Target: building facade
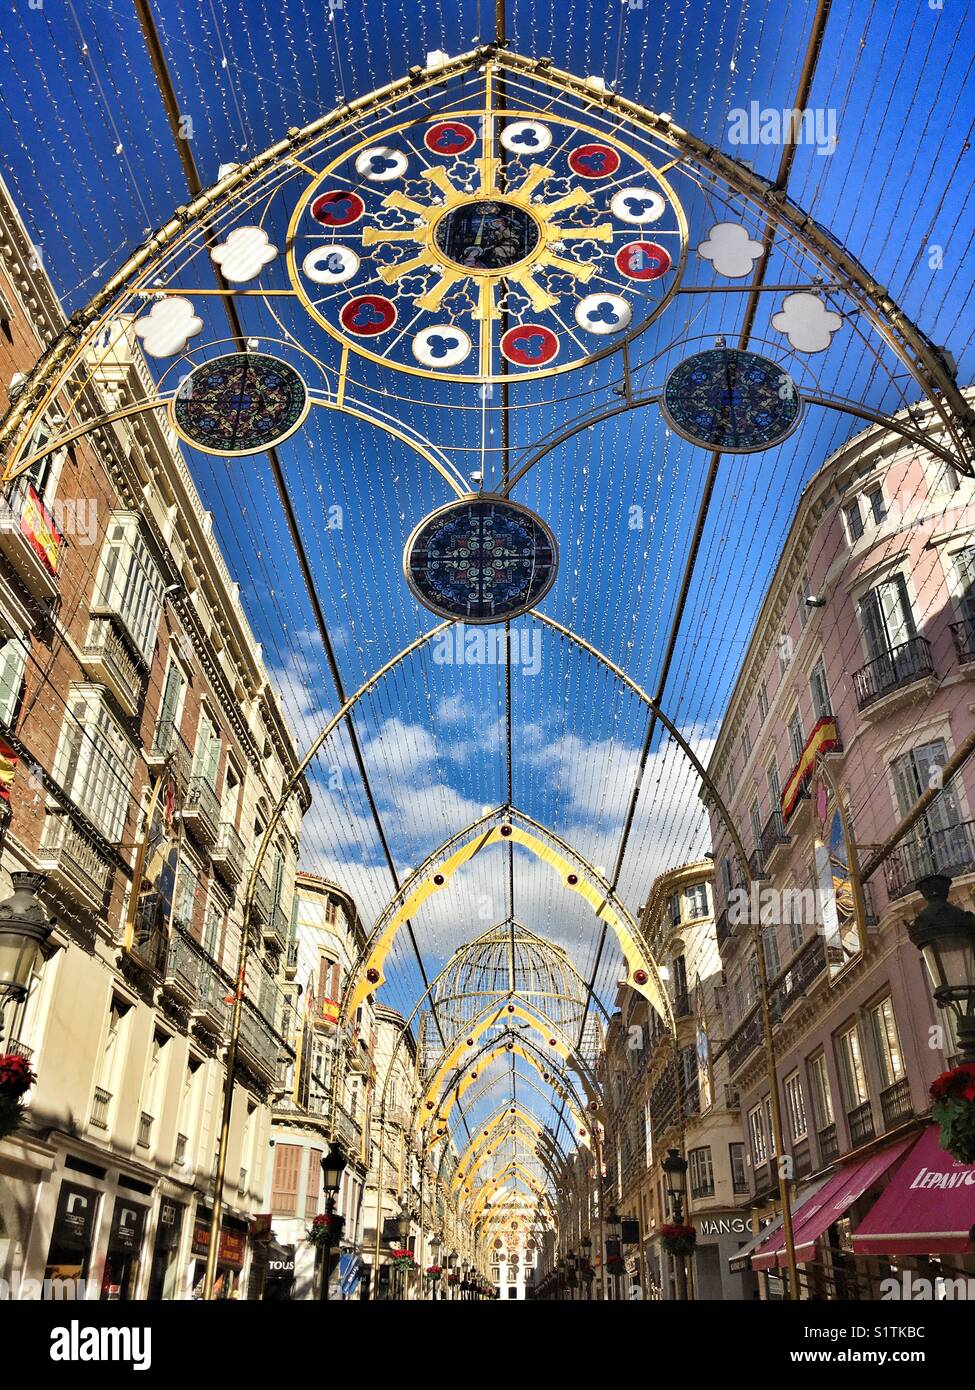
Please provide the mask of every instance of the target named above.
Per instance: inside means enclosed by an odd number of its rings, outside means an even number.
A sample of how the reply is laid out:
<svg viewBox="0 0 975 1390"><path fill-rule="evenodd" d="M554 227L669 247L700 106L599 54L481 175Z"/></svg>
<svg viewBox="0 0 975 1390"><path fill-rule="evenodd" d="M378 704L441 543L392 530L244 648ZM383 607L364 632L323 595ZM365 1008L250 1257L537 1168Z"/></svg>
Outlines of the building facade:
<svg viewBox="0 0 975 1390"><path fill-rule="evenodd" d="M4 806L1 892L9 894L12 874L29 872L55 926L27 999L4 1012L4 1050L24 1054L37 1076L25 1125L0 1145L0 1276L25 1296L38 1296L45 1276L82 1279L89 1298L189 1298L200 1286L207 1254L230 1003L235 993L246 884L272 810L297 766L296 748L240 600L172 431L158 410L136 411L52 453L47 425L32 440L36 460L7 490L0 513L0 775ZM273 1096L286 1054L286 1002L277 983L290 921L301 821L308 804L307 786L297 782L257 879L225 1178L217 1292L238 1297L263 1278L261 1245L252 1239L252 1218L263 1210ZM0 187L0 370L14 395L26 370L64 324L63 313L6 190ZM115 320L89 354L90 385L50 404L49 423L63 432L94 414L152 399L154 388L128 320Z"/></svg>
<svg viewBox="0 0 975 1390"><path fill-rule="evenodd" d="M899 1157L902 1136L916 1134L929 1107L928 1086L957 1052L948 1019L935 1008L919 955L905 931L922 904L915 885L926 873L945 873L954 880L952 898L968 909L973 905L975 846L970 822L975 775L968 766L942 787L941 770L974 726L971 687L975 649L975 553L971 483L890 431L872 427L830 458L805 490L746 653L708 768L745 843L754 890L746 905L741 869L725 825L711 805L727 1045L721 1060L740 1101L748 1206L754 1218L773 1218L778 1211L776 1147L757 999L759 948L768 978L786 1161L801 1203L802 1183L876 1152L880 1176L802 1258L802 1292L813 1297L874 1296L883 1265L854 1254L851 1234L887 1179L882 1156ZM929 787L940 792L861 891L857 871ZM766 1276L765 1293L781 1293L778 1265Z"/></svg>

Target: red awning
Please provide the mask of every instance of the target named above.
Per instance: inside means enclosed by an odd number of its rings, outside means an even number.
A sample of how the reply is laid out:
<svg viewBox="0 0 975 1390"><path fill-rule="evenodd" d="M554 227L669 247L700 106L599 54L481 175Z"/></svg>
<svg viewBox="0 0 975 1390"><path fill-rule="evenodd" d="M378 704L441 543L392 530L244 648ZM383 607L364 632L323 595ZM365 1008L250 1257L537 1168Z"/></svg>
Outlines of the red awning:
<svg viewBox="0 0 975 1390"><path fill-rule="evenodd" d="M914 1141L912 1135L856 1163L841 1167L820 1190L804 1201L793 1214L793 1234L797 1262L805 1262L814 1258L816 1243L834 1222L841 1218L853 1203L869 1189L897 1159L901 1157ZM752 1258L752 1268L757 1271L786 1266L784 1231L780 1229Z"/></svg>
<svg viewBox="0 0 975 1390"><path fill-rule="evenodd" d="M918 1139L893 1176L889 1185L861 1223L853 1238L854 1252L860 1254L975 1254L975 1166L962 1165L941 1149L938 1128L930 1125Z"/></svg>

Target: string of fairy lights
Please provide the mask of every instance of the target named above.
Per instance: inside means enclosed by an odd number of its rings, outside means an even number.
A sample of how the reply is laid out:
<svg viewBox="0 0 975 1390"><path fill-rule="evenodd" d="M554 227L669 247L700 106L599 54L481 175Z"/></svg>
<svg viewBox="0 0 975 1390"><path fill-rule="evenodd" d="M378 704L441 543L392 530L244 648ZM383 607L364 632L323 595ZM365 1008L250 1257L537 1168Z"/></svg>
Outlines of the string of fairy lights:
<svg viewBox="0 0 975 1390"><path fill-rule="evenodd" d="M185 196L130 12L101 2L62 23L44 11L43 30L18 13L17 51L0 35L0 55L16 78L0 90L0 116L23 149L8 178L36 227L79 229L52 237L59 288L83 301L105 269ZM160 5L159 33L181 102L194 114L193 152L206 178L337 103L378 87L407 67L404 49L457 51L488 37L481 6L334 5L292 0L271 12L211 0L197 12ZM537 464L515 495L559 526L562 567L546 610L588 638L649 690L658 674L704 466L650 407L583 431ZM831 160L807 158L793 177L794 198L840 232L868 265L873 247L894 244L887 284L926 298L925 314L956 331L969 305L950 273L922 280L924 248L933 240L968 251L973 222L949 191L963 164L971 62L953 81L940 63L878 58L905 7L870 4L832 18L816 81L844 108L854 95L880 129L891 129L904 98L918 115L906 133L916 173L906 194L922 211L923 234L896 238L886 204L862 214L849 205ZM712 137L761 80L764 95L792 95L803 55L793 36L808 31L809 4L720 6L708 25L697 24L690 0L654 15L637 5L607 6L598 19L546 1L509 7L511 45L573 68L570 35L588 27L586 69ZM306 519L337 508L343 524L322 533L310 558L348 687L353 688L425 623L388 560L415 521L443 500L442 487L405 448L391 446L387 468L361 468L364 428L335 412L316 411L283 452L291 498ZM437 665L428 649L399 667L356 708L356 726L400 873L506 795L503 669ZM597 866L613 865L647 712L606 670L527 618L515 628L541 645L542 671L513 683L513 801L550 825ZM756 546L741 519L758 516L769 538L784 535L812 472L849 434L839 418L823 412L803 426L801 466L766 470L747 457L724 458L709 516L706 541L663 705L705 756L747 649L754 613L776 568L777 546ZM193 473L214 513L214 533L233 565L300 751L336 708L309 606L267 468L192 455ZM509 904L506 857L494 849L474 858L455 888L416 927L430 978L461 943L511 914L528 916L568 950L585 980L596 968L597 937L587 910L570 902L552 871L527 854L516 853L515 900ZM311 775L314 799L303 825L302 843L374 919L394 891L343 728L330 739ZM703 855L711 839L692 768L665 735L658 734L628 842L619 890L625 902L638 903L656 871ZM886 380L876 347L854 328L835 366L887 409L910 403L909 384ZM451 432L434 398L404 403L395 380L362 383L431 439ZM404 936L391 950L384 1000L409 1015L417 999L417 965ZM566 387L545 403L547 430L568 427L586 390L611 391L609 372ZM886 775L866 766L845 785L855 825ZM601 956L593 993L610 1004L614 997L620 957L610 949ZM37 668L35 698L71 717L64 698ZM690 337L702 312L692 297L671 309ZM925 159L925 111L948 110ZM722 328L732 339L745 306L727 303ZM529 412L515 413L519 444L530 440ZM76 581L78 600L93 574L97 551ZM933 553L917 574L920 587L942 560ZM498 1068L514 1091L523 1063ZM924 38L927 59L941 41L934 24ZM119 86L132 100L110 105L106 94ZM895 555L899 539L892 533L877 558ZM827 683L837 689L845 673L828 668ZM642 508L640 528L630 529L631 507ZM488 431L498 408L482 405ZM852 609L842 637L857 631ZM790 260L777 246L772 266Z"/></svg>

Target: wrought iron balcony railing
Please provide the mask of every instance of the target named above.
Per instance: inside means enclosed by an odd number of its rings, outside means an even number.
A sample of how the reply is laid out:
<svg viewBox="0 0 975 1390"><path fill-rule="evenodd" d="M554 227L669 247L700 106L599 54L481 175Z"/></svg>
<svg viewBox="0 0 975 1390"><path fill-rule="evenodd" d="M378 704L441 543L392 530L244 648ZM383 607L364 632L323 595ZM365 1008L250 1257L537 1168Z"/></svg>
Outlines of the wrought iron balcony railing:
<svg viewBox="0 0 975 1390"><path fill-rule="evenodd" d="M215 791L206 777L198 774L191 777L189 786L182 810L183 824L200 843L209 848L215 845L218 837L220 822L220 805Z"/></svg>
<svg viewBox="0 0 975 1390"><path fill-rule="evenodd" d="M957 656L960 664L965 664L975 661L975 620L967 618L962 621L950 624L950 628Z"/></svg>
<svg viewBox="0 0 975 1390"><path fill-rule="evenodd" d="M919 880L933 874L945 874L952 878L975 872L975 822L966 822L953 826L931 830L925 827L916 827L909 837L894 849L883 865L888 895L892 898L899 898L912 891Z"/></svg>
<svg viewBox="0 0 975 1390"><path fill-rule="evenodd" d="M145 667L136 661L122 625L114 615L92 615L87 642L81 654L82 665L93 679L105 685L112 693L125 713L132 717L138 712L142 699L146 674Z"/></svg>
<svg viewBox="0 0 975 1390"><path fill-rule="evenodd" d="M222 879L228 886L235 887L241 882L244 866L244 841L231 822L221 820L215 844L211 850L211 861Z"/></svg>
<svg viewBox="0 0 975 1390"><path fill-rule="evenodd" d="M895 689L909 685L934 673L930 644L924 637L914 636L907 641L894 647L869 662L853 675L854 687L859 709L863 710Z"/></svg>

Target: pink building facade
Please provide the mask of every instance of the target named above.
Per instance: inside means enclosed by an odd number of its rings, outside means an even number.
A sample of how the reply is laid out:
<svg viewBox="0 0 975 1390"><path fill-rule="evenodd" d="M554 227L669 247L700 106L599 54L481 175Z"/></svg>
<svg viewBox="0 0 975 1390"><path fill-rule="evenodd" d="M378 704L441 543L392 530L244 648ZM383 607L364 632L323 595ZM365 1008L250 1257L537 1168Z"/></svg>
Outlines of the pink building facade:
<svg viewBox="0 0 975 1390"><path fill-rule="evenodd" d="M905 929L923 904L915 882L935 870L952 876L954 901L975 908L975 768L965 765L857 895L849 871L886 840L923 791L940 785L940 770L975 725L975 485L893 432L874 427L850 440L807 485L760 612L708 768L748 854L770 993L784 1143L798 1185L850 1157L878 1152L917 1130L930 1105L927 1088L958 1051L947 1016L935 1008L920 957ZM741 868L724 821L709 800L715 859L717 933L724 974L722 1037L711 1038L738 1093L751 1208L773 1214L777 1199L776 1155L757 993L756 940L745 909ZM826 1297L870 1295L868 1285L885 1271L875 1260L850 1258L849 1234L877 1194L875 1184L820 1244L816 1260L804 1266L805 1291Z"/></svg>

